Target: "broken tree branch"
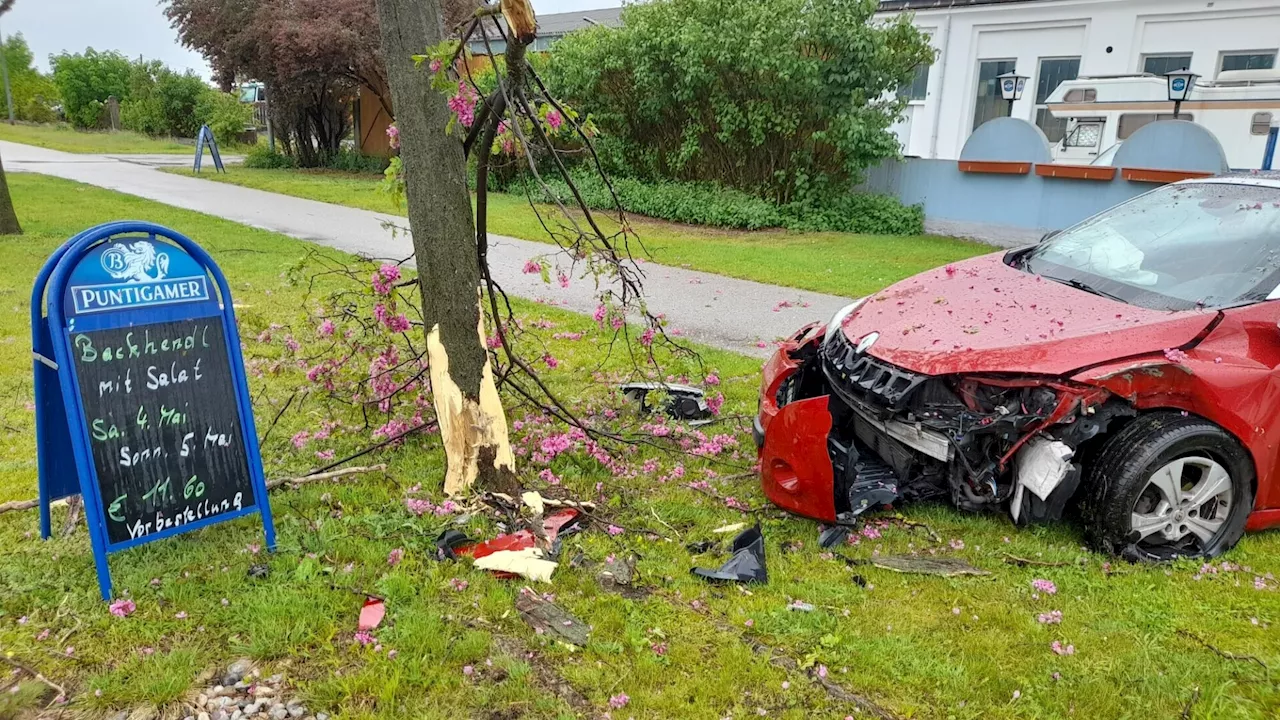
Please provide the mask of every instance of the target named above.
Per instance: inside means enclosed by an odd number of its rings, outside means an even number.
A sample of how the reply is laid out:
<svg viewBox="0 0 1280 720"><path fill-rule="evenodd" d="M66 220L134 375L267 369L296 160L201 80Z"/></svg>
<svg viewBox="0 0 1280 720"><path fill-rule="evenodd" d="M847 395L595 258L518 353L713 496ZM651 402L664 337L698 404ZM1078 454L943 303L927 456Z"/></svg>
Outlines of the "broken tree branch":
<svg viewBox="0 0 1280 720"><path fill-rule="evenodd" d="M327 472L318 473L300 477L278 479L267 482L267 486L269 490L285 485L292 487L297 487L303 484L328 480L359 474L379 472L384 472L388 469L386 464L379 464L373 466L348 468Z"/></svg>
<svg viewBox="0 0 1280 720"><path fill-rule="evenodd" d="M1248 655L1239 655L1222 650L1216 647L1194 633L1185 629L1180 629L1176 631L1178 635L1185 637L1197 643L1224 659L1233 661L1248 662L1256 663L1265 670L1269 671L1268 666L1260 659L1254 656Z"/></svg>
<svg viewBox="0 0 1280 720"><path fill-rule="evenodd" d="M19 661L9 654L0 655L0 660L2 660L11 666L29 675L59 693L60 696L66 697L67 693L64 687L48 679L42 674Z"/></svg>

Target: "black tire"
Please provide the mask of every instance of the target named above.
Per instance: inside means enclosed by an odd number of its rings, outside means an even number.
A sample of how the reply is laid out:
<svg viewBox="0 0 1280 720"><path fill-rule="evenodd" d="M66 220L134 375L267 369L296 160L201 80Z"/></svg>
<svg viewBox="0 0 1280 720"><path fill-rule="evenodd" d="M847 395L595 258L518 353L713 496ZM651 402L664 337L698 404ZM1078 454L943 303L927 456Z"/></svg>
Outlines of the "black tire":
<svg viewBox="0 0 1280 720"><path fill-rule="evenodd" d="M1215 557L1229 550L1242 538L1247 517L1252 509L1256 474L1251 458L1236 439L1217 425L1200 418L1175 412L1160 411L1139 416L1106 441L1089 469L1089 496L1083 509L1089 540L1100 550L1132 560L1171 560L1180 557ZM1231 503L1225 522L1207 543L1191 536L1175 543L1139 543L1139 533L1132 529L1132 515L1153 474L1172 461L1188 457L1206 457L1227 469L1231 482Z"/></svg>

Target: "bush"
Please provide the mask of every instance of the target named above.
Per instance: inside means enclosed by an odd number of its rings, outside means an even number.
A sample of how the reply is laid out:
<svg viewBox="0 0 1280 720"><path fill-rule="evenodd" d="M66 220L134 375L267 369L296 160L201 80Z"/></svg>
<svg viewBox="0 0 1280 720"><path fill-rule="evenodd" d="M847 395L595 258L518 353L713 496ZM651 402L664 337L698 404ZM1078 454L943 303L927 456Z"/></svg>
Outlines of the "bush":
<svg viewBox="0 0 1280 720"><path fill-rule="evenodd" d="M363 154L357 151L343 149L337 152L324 154L321 159L321 167L344 172L382 175L388 166L388 159L383 157Z"/></svg>
<svg viewBox="0 0 1280 720"><path fill-rule="evenodd" d="M138 61L131 64L128 99L121 103L121 123L124 128L152 136L195 137L201 125L196 108L203 97L211 91L202 79L189 71L180 75L158 61Z"/></svg>
<svg viewBox="0 0 1280 720"><path fill-rule="evenodd" d="M892 196L860 193L832 196L824 202L798 202L780 206L750 194L709 183L667 182L650 184L627 177L614 181L614 188L624 211L675 222L751 230L776 227L797 231L833 231L882 235L914 235L923 233L923 209L919 206L905 206ZM598 175L582 168L572 172L573 179L588 206L594 209L607 211L617 209L607 188ZM572 199L566 184L561 181L549 181L548 185L562 202L571 203ZM528 189L537 188L527 178L507 185L506 190L522 194ZM532 195L537 199L541 194L535 189Z"/></svg>
<svg viewBox="0 0 1280 720"><path fill-rule="evenodd" d="M53 80L63 101L65 117L77 128L97 128L102 109L109 97L114 96L123 103L129 99L130 61L118 52L98 52L89 47L83 54L63 54L51 57Z"/></svg>
<svg viewBox="0 0 1280 720"><path fill-rule="evenodd" d="M625 6L622 28L597 27L573 33L556 43L546 75L552 92L594 119L603 134L617 141L610 151L633 176L652 181L666 179L714 182L785 203L845 187L864 169L899 152L898 139L889 131L906 103L894 91L911 76L914 67L934 58L928 39L905 15L876 19L876 0L654 0Z"/></svg>
<svg viewBox="0 0 1280 720"><path fill-rule="evenodd" d="M260 144L251 148L246 154L242 167L254 169L267 169L271 170L282 169L292 169L296 167L296 163L292 157L271 150L268 146Z"/></svg>
<svg viewBox="0 0 1280 720"><path fill-rule="evenodd" d="M227 146L236 143L252 121L253 117L253 107L240 101L238 95L218 92L207 88L200 98L195 111L199 125L208 125L220 145Z"/></svg>

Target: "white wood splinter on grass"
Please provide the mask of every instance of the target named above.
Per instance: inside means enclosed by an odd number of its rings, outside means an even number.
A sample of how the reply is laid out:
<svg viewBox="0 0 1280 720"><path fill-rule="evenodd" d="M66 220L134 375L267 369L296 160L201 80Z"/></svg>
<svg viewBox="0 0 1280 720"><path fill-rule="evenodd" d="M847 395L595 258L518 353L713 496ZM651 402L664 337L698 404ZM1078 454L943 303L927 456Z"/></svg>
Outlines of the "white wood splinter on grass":
<svg viewBox="0 0 1280 720"><path fill-rule="evenodd" d="M448 351L439 340L439 325L434 325L427 337L429 369L438 421L446 453L447 469L444 490L447 495L454 496L468 489L475 483L480 471L479 463L482 448L493 449L493 469L499 472L505 471L514 474L514 455L510 446L507 423L496 386L487 353L482 375L478 402L467 398L450 375ZM483 345L484 340L483 307L479 313L478 338Z"/></svg>

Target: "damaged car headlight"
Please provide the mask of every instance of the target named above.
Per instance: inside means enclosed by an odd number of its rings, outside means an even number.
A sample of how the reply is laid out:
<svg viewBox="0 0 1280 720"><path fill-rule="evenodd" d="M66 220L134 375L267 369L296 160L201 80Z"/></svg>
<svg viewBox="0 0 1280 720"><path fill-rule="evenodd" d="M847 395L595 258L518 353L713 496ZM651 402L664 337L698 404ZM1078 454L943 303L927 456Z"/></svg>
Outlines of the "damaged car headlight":
<svg viewBox="0 0 1280 720"><path fill-rule="evenodd" d="M953 382L953 390L968 409L978 414L1003 416L1014 415L1037 417L1047 416L1058 404L1058 393L1047 383L1028 379L1003 381L994 379L959 378Z"/></svg>
<svg viewBox="0 0 1280 720"><path fill-rule="evenodd" d="M823 340L824 344L828 343L840 329L844 321L861 307L869 298L868 296L856 300L835 313L827 325L826 333Z"/></svg>

